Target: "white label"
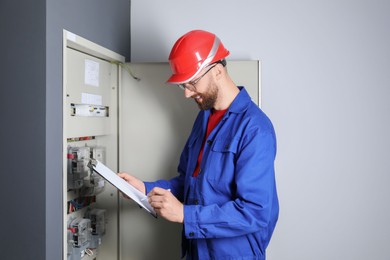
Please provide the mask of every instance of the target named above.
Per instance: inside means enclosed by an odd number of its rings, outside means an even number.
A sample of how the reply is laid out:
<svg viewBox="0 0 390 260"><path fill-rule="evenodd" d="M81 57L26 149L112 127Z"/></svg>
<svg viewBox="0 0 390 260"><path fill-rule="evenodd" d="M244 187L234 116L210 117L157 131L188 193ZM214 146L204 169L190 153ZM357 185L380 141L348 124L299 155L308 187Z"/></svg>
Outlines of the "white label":
<svg viewBox="0 0 390 260"><path fill-rule="evenodd" d="M85 84L97 87L99 87L99 63L95 61L85 59Z"/></svg>
<svg viewBox="0 0 390 260"><path fill-rule="evenodd" d="M87 93L80 93L82 94L81 99L82 104L98 105L102 105L102 96L100 95L91 94Z"/></svg>

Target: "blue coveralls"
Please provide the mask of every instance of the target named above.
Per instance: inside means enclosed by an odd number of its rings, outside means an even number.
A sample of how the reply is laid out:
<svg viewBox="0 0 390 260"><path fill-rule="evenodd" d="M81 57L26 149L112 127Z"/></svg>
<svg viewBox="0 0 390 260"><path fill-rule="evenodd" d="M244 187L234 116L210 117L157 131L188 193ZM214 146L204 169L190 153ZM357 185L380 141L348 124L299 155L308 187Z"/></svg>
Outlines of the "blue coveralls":
<svg viewBox="0 0 390 260"><path fill-rule="evenodd" d="M200 111L196 119L191 133L181 155L178 169L179 175L169 180L161 180L154 182L144 182L147 193L156 186L168 189L184 204L183 251L187 259L219 259L265 259L265 251L277 222L279 210L274 171L274 161L276 154L276 141L275 134L271 121L250 98L245 88L240 87L240 92L236 97L222 119L206 140L199 174L196 178L192 176L206 130L208 119L210 114L210 110Z"/></svg>

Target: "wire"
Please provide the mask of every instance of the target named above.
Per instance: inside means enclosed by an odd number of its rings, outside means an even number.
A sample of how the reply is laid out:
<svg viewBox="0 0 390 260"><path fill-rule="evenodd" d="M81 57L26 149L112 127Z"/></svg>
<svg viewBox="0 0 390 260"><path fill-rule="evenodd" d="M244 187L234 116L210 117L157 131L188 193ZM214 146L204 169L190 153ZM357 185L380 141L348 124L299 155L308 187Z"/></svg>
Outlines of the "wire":
<svg viewBox="0 0 390 260"><path fill-rule="evenodd" d="M124 68L132 78L138 81L142 80L141 79L135 76L131 70L131 68L125 63L115 61L111 61L112 64L115 64L120 66Z"/></svg>

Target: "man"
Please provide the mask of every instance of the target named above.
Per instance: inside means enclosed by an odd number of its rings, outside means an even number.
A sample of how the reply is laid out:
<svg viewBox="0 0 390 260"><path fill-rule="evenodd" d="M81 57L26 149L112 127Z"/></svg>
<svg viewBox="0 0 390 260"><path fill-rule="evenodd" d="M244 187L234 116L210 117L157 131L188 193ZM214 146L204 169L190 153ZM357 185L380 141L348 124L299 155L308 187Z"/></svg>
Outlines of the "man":
<svg viewBox="0 0 390 260"><path fill-rule="evenodd" d="M151 205L160 216L172 222L183 223L183 254L188 259L265 259L265 251L277 221L279 209L274 174L274 161L276 153L276 140L272 123L268 118L250 98L245 88L236 86L227 73L225 57L230 53L215 35L206 31L197 30L189 32L178 39L171 51L169 58L172 74L167 82L179 85L184 91L185 98L193 98L201 110L196 119L191 133L181 155L178 167L178 176L168 180L161 180L154 182L144 182L126 173L119 173L121 177L146 194Z"/></svg>

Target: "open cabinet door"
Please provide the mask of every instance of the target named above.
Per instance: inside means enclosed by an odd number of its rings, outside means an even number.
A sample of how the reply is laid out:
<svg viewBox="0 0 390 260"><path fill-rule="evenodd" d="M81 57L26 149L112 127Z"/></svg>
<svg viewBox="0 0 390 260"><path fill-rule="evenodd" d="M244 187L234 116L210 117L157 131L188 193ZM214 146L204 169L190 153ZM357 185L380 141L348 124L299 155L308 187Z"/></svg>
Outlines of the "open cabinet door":
<svg viewBox="0 0 390 260"><path fill-rule="evenodd" d="M165 84L171 73L169 63L140 63L126 65L138 80L122 69L121 86L119 96L119 170L128 172L144 181L153 181L159 179L168 179L177 175L177 166L181 152L192 127L194 121L199 110L195 102L191 99L186 99L182 90L174 85ZM168 222L160 218L156 219L150 216L146 211L142 210L134 203L124 198L120 198L120 253L121 259L179 259L181 252L181 235L182 225ZM228 61L227 68L235 83L240 86L245 86L254 101L259 105L260 95L260 63L256 61Z"/></svg>

